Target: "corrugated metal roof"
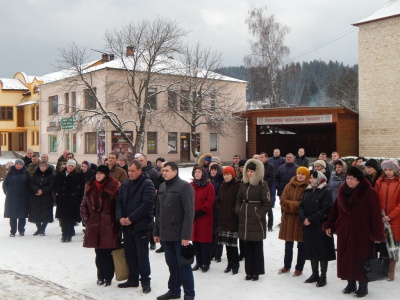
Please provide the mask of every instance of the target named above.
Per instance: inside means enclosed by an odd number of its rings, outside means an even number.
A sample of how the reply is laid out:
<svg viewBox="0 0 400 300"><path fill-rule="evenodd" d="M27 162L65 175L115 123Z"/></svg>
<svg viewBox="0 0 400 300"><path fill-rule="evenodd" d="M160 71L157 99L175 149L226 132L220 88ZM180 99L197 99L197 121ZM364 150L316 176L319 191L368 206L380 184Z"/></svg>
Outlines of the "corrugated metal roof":
<svg viewBox="0 0 400 300"><path fill-rule="evenodd" d="M19 80L18 79L0 78L0 82L2 83L2 90L29 90L28 87Z"/></svg>
<svg viewBox="0 0 400 300"><path fill-rule="evenodd" d="M357 26L358 26L362 24L376 21L392 17L399 16L400 16L400 0L390 0L387 4L377 11L368 17L357 22L352 25Z"/></svg>

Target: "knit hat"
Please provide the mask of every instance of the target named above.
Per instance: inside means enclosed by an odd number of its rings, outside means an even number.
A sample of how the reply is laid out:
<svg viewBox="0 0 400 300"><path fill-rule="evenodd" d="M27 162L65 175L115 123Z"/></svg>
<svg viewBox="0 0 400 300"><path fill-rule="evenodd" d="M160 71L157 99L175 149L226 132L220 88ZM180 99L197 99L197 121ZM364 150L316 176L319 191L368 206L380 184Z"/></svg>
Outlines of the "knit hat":
<svg viewBox="0 0 400 300"><path fill-rule="evenodd" d="M326 169L326 162L322 160L317 160L314 162L314 166L317 164L321 166L325 169Z"/></svg>
<svg viewBox="0 0 400 300"><path fill-rule="evenodd" d="M16 159L15 162L15 164L20 164L25 165L25 162L21 159Z"/></svg>
<svg viewBox="0 0 400 300"><path fill-rule="evenodd" d="M256 169L256 164L252 162L251 162L247 164L247 170L251 170L255 171Z"/></svg>
<svg viewBox="0 0 400 300"><path fill-rule="evenodd" d="M313 187L317 187L318 186L322 183L327 181L327 179L325 175L322 172L314 170L311 172L311 176L316 179L317 179L315 185L314 183Z"/></svg>
<svg viewBox="0 0 400 300"><path fill-rule="evenodd" d="M390 169L394 170L395 174L398 174L399 172L399 167L398 162L394 159L386 159L388 160L384 160L381 165L382 170L386 169Z"/></svg>
<svg viewBox="0 0 400 300"><path fill-rule="evenodd" d="M109 177L110 171L110 170L107 166L103 165L101 165L96 169L96 173L99 172L100 172L106 175L106 177Z"/></svg>
<svg viewBox="0 0 400 300"><path fill-rule="evenodd" d="M238 165L239 167L243 167L246 163L246 159L241 159L243 160L240 160Z"/></svg>
<svg viewBox="0 0 400 300"><path fill-rule="evenodd" d="M72 159L71 159L67 161L67 166L71 165L72 166L76 167L76 161Z"/></svg>
<svg viewBox="0 0 400 300"><path fill-rule="evenodd" d="M230 166L226 166L223 170L222 174L223 173L224 174L228 173L232 175L232 177L235 177L235 172L234 168Z"/></svg>
<svg viewBox="0 0 400 300"><path fill-rule="evenodd" d="M368 160L367 160L365 164L366 167L371 167L375 169L375 170L379 170L380 168L377 160L376 160L372 158Z"/></svg>
<svg viewBox="0 0 400 300"><path fill-rule="evenodd" d="M211 157L207 157L203 160L206 162L210 163L211 161Z"/></svg>
<svg viewBox="0 0 400 300"><path fill-rule="evenodd" d="M310 170L306 167L302 166L298 168L297 167L296 174L299 173L305 175L308 179L310 176Z"/></svg>

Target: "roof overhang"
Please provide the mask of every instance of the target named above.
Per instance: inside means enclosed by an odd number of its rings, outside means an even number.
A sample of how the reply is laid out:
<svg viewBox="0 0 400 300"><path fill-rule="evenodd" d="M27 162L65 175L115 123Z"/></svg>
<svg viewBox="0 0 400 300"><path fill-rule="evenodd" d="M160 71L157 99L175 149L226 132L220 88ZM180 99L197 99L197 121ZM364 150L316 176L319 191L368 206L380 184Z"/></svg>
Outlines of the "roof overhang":
<svg viewBox="0 0 400 300"><path fill-rule="evenodd" d="M38 103L40 101L38 100L30 100L28 101L22 102L16 105L16 106L20 106L33 105Z"/></svg>

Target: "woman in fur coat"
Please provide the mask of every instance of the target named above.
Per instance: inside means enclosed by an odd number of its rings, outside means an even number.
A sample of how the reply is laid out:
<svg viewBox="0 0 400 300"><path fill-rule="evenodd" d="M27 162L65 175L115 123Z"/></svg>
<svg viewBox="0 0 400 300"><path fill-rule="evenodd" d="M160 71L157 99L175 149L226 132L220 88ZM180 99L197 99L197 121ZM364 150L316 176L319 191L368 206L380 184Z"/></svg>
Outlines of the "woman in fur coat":
<svg viewBox="0 0 400 300"><path fill-rule="evenodd" d="M332 236L333 232L337 234L337 276L343 280L347 280L348 284L342 292L348 294L355 292L355 296L359 298L368 294L368 280L362 265L374 256L374 243L385 241L385 236L383 230L382 217L378 194L371 186L369 182L365 177L363 172L357 167L350 167L347 171L346 182L339 187L337 198L332 207L327 220L322 227L328 236ZM360 282L357 290L356 281Z"/></svg>
<svg viewBox="0 0 400 300"><path fill-rule="evenodd" d="M304 283L312 283L317 282L316 287L322 287L326 285L326 276L328 265L328 261L335 260L336 256L333 237L329 237L322 231L321 226L326 219L332 205L332 197L331 192L327 187L326 178L324 174L318 171L312 171L307 189L304 192L300 203L299 210L300 221L303 225L303 251L304 259L311 261L312 275ZM319 264L321 268L321 277L319 274Z"/></svg>
<svg viewBox="0 0 400 300"><path fill-rule="evenodd" d="M293 252L294 242L297 241L297 246L298 250L297 257L297 262L293 276L300 276L302 273L305 261L303 255L303 227L299 217L299 204L304 191L307 188L310 174L308 167L300 167L296 169L296 174L285 187L280 199L281 211L282 209L281 224L278 238L285 241L284 267L277 272L280 274L289 272L291 268L293 257Z"/></svg>
<svg viewBox="0 0 400 300"><path fill-rule="evenodd" d="M263 241L266 237L266 215L271 206L270 199L270 194L268 184L263 180L264 174L264 166L262 162L256 159L249 159L244 166L243 179L240 185L239 191L237 195L236 206L236 212L239 217L239 222L238 237L245 242L245 267L246 275L245 280L251 280L255 281L259 279L259 274L265 274L264 265Z"/></svg>
<svg viewBox="0 0 400 300"><path fill-rule="evenodd" d="M29 217L28 221L36 224L37 230L33 235L36 236L38 235L43 236L45 235L45 231L47 224L54 221L53 210L53 199L54 197L53 192L55 177L52 170L47 162L42 160L39 163L33 174L30 186L32 193L30 207Z"/></svg>
<svg viewBox="0 0 400 300"><path fill-rule="evenodd" d="M90 248L95 248L96 257L95 259L97 270L97 285L111 286L111 282L114 275L114 267L112 255L112 250L116 248L120 245L120 226L115 217L115 210L116 200L118 196L120 182L114 178L109 176L109 167L102 165L96 169L95 178L91 179L86 185L83 200L80 207L82 219L86 225L83 247Z"/></svg>

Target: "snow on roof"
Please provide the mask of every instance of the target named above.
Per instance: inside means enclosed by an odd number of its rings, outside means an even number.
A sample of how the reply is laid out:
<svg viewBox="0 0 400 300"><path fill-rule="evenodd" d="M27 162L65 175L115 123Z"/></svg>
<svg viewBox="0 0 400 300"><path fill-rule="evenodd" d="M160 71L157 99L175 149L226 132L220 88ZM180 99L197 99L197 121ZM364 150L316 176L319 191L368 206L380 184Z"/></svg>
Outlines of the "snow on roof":
<svg viewBox="0 0 400 300"><path fill-rule="evenodd" d="M387 4L380 9L378 10L368 17L357 22L352 25L357 26L358 26L362 24L380 20L392 17L399 16L400 14L400 0L390 0Z"/></svg>
<svg viewBox="0 0 400 300"><path fill-rule="evenodd" d="M183 76L192 74L196 74L197 77L206 77L210 79L246 83L246 81L237 79L213 72L202 69L197 70L197 73L190 69L190 74L188 74L188 68L181 62L172 58L164 57L159 57L153 68L153 72L174 75ZM85 69L85 73L93 72L106 69L117 69L124 70L133 68L134 62L130 57L115 58L114 60ZM74 76L77 74L75 70L62 70L60 71L48 74L41 77L45 84L48 83L59 80ZM142 58L141 60L137 62L135 69L138 71L146 71L146 65ZM94 62L84 64L87 66L94 64Z"/></svg>
<svg viewBox="0 0 400 300"><path fill-rule="evenodd" d="M0 81L2 85L2 90L29 90L28 87L19 80L18 79L0 78Z"/></svg>

